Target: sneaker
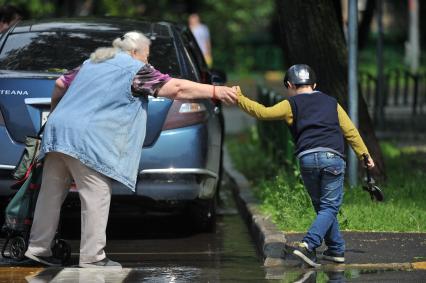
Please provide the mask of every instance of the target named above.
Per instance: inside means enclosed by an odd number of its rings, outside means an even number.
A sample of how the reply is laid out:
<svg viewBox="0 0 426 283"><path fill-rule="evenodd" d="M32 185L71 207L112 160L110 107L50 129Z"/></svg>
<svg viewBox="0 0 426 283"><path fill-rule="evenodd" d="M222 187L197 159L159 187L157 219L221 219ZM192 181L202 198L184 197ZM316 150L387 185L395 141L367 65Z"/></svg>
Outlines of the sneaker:
<svg viewBox="0 0 426 283"><path fill-rule="evenodd" d="M321 256L321 259L332 261L336 263L343 263L345 262L344 253L338 253L328 250L327 250L323 252Z"/></svg>
<svg viewBox="0 0 426 283"><path fill-rule="evenodd" d="M62 266L62 263L60 259L55 258L51 256L46 257L44 256L37 256L32 254L27 251L26 250L25 256L30 259L37 262L41 263L45 265L54 267L58 267Z"/></svg>
<svg viewBox="0 0 426 283"><path fill-rule="evenodd" d="M318 263L317 264L317 259L315 250L311 251L309 251L308 246L308 244L304 242L293 242L295 243L290 243L285 245L288 253L291 253L299 258L312 267L318 267L322 265Z"/></svg>
<svg viewBox="0 0 426 283"><path fill-rule="evenodd" d="M118 269L122 269L122 265L119 263L111 260L107 258L103 258L105 259L96 262L88 263L81 263L78 265L82 268L99 268Z"/></svg>

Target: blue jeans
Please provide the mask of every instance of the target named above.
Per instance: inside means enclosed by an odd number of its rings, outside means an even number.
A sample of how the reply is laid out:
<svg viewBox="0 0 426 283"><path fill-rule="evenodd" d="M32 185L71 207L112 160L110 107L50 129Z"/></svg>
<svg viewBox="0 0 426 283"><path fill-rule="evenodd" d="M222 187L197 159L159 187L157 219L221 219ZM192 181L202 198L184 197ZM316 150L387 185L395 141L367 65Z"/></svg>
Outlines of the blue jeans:
<svg viewBox="0 0 426 283"><path fill-rule="evenodd" d="M317 216L303 240L307 243L310 250L314 250L321 245L323 240L331 252L343 253L345 249L345 243L340 232L337 216L339 210L342 203L344 175L346 163L339 155L329 152L316 152L303 155L300 159L301 172L304 184L311 198Z"/></svg>

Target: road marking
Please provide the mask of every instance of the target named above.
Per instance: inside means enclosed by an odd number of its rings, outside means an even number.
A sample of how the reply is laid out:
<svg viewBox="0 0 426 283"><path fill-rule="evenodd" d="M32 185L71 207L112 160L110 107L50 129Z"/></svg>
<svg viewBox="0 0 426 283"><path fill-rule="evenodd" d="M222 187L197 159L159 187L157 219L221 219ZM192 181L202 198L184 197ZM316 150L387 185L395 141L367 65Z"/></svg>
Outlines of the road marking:
<svg viewBox="0 0 426 283"><path fill-rule="evenodd" d="M19 267L7 266L3 266L1 267L0 268L0 275L3 271L7 270L11 270L9 269L12 268L17 271L24 271L33 272L37 272L45 268L41 267Z"/></svg>
<svg viewBox="0 0 426 283"><path fill-rule="evenodd" d="M413 269L418 270L426 270L426 262L424 261L422 262L416 262L412 263Z"/></svg>
<svg viewBox="0 0 426 283"><path fill-rule="evenodd" d="M45 269L41 267L15 267L11 266L7 267L3 266L1 267L0 268L0 282L10 282L9 280L14 279L13 274L21 274L24 276L33 276ZM8 281L3 281L6 280Z"/></svg>
<svg viewBox="0 0 426 283"><path fill-rule="evenodd" d="M322 264L321 267L322 270L329 270L331 271L348 269L372 270L370 269L377 270L426 270L426 262L416 262L410 263L375 263L357 264L353 263L349 264Z"/></svg>

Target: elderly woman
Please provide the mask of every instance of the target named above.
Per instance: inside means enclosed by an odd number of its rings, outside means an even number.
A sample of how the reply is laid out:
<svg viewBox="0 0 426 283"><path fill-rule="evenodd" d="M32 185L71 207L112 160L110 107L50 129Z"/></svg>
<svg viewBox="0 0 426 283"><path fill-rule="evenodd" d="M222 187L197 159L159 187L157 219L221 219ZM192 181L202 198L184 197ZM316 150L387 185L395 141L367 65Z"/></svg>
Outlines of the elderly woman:
<svg viewBox="0 0 426 283"><path fill-rule="evenodd" d="M135 187L138 165L145 136L148 95L167 97L171 99L187 99L216 98L228 103L234 103L236 99L236 89L223 86L214 86L171 77L156 70L148 64L150 40L141 33L132 31L114 40L111 48L99 48L78 68L60 77L56 82L52 97L52 112L45 127L40 158L45 158L42 184L37 203L26 257L50 266L59 265L58 261L53 258L51 252L51 244L56 232L62 204L67 194L71 179L75 181L81 202L81 237L79 267L96 267L121 268L120 264L107 258L104 251L111 194L111 179L120 182L132 189Z"/></svg>

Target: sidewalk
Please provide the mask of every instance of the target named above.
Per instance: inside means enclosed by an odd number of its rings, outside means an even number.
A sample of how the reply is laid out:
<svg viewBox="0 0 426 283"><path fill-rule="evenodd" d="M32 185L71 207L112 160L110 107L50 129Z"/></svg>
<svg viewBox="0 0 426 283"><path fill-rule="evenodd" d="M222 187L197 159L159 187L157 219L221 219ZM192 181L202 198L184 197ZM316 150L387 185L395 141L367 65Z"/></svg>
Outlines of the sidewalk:
<svg viewBox="0 0 426 283"><path fill-rule="evenodd" d="M346 240L345 264L336 265L326 261L319 261L323 264L321 268L325 270L338 268L349 269L359 269L426 270L426 233L398 233L376 232L343 232L344 239ZM237 203L242 214L257 245L259 252L264 257L264 267L296 267L300 262L291 257L284 259L282 257L282 252L285 242L299 241L303 238L303 233L286 233L280 230L264 215L260 211L257 200L252 194L248 180L239 172L234 168L229 156L226 151L224 162L224 167L234 184L233 188ZM322 247L316 251L319 254L325 249Z"/></svg>
<svg viewBox="0 0 426 283"><path fill-rule="evenodd" d="M343 232L343 236L346 242L346 250L345 254L346 264L350 265L359 264L370 264L375 265L379 264L400 263L419 263L415 266L419 268L426 269L426 233L398 233L376 232ZM300 233L286 233L286 237L288 241L300 241L304 234ZM316 252L321 253L324 249L323 247Z"/></svg>

